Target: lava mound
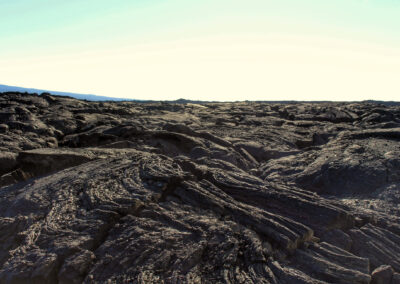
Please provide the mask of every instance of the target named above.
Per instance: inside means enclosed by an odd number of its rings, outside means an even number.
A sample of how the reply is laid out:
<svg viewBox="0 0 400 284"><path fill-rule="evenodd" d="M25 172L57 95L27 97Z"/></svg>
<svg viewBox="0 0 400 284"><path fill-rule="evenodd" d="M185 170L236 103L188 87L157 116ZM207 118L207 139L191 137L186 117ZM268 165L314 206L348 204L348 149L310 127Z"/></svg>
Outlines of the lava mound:
<svg viewBox="0 0 400 284"><path fill-rule="evenodd" d="M0 283L348 283L400 283L400 107L369 102L355 103L179 103L91 102L44 94L2 93L0 99Z"/></svg>

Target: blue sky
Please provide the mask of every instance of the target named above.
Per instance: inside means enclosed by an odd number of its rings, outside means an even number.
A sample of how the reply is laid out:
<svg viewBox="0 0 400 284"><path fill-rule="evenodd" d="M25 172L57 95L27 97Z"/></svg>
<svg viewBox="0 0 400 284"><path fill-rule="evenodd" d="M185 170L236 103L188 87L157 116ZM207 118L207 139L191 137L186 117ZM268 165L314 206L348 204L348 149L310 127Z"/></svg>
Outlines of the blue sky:
<svg viewBox="0 0 400 284"><path fill-rule="evenodd" d="M397 82L400 75L400 2L392 0L345 0L328 1L306 0L302 1L286 0L279 1L261 0L240 1L236 0L193 1L189 0L103 1L83 0L79 1L19 0L8 1L0 0L0 83L27 87L141 99L173 99L182 98L210 100L279 100L283 99L310 100L360 100L367 99L400 100L400 87Z"/></svg>

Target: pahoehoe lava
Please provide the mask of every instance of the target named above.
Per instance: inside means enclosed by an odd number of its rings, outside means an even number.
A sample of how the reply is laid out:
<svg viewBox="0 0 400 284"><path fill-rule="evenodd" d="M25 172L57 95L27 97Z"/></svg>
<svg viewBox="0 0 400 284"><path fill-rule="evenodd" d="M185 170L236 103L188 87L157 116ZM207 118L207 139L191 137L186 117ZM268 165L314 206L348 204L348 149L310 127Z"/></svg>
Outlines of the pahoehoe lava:
<svg viewBox="0 0 400 284"><path fill-rule="evenodd" d="M0 95L0 283L377 283L394 284L400 282L400 106L367 102L353 103L179 103L91 102L56 96L9 92Z"/></svg>

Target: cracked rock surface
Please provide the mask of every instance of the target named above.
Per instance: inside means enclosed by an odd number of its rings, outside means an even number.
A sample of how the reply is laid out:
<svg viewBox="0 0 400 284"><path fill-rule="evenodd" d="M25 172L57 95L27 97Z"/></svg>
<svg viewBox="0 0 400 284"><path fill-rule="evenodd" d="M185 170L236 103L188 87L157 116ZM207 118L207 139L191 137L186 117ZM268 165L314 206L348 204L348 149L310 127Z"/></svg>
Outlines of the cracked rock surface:
<svg viewBox="0 0 400 284"><path fill-rule="evenodd" d="M0 97L0 283L348 283L400 283L400 107L368 103L219 103L193 104L114 102L90 102L44 94L3 93Z"/></svg>

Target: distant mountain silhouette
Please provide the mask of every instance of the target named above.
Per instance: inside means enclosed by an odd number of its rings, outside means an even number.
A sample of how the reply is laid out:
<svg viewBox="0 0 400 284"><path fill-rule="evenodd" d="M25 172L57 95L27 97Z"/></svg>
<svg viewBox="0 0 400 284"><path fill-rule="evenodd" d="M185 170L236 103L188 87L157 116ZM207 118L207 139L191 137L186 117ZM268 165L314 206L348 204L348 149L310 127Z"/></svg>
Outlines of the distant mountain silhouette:
<svg viewBox="0 0 400 284"><path fill-rule="evenodd" d="M89 94L81 94L65 92L53 91L31 88L26 88L13 86L3 85L0 84L0 93L5 92L16 92L25 93L23 92L31 93L35 93L39 94L44 93L49 93L53 95L63 96L67 96L82 100L95 101L132 101L134 100L123 98L116 98L112 97L100 96Z"/></svg>

